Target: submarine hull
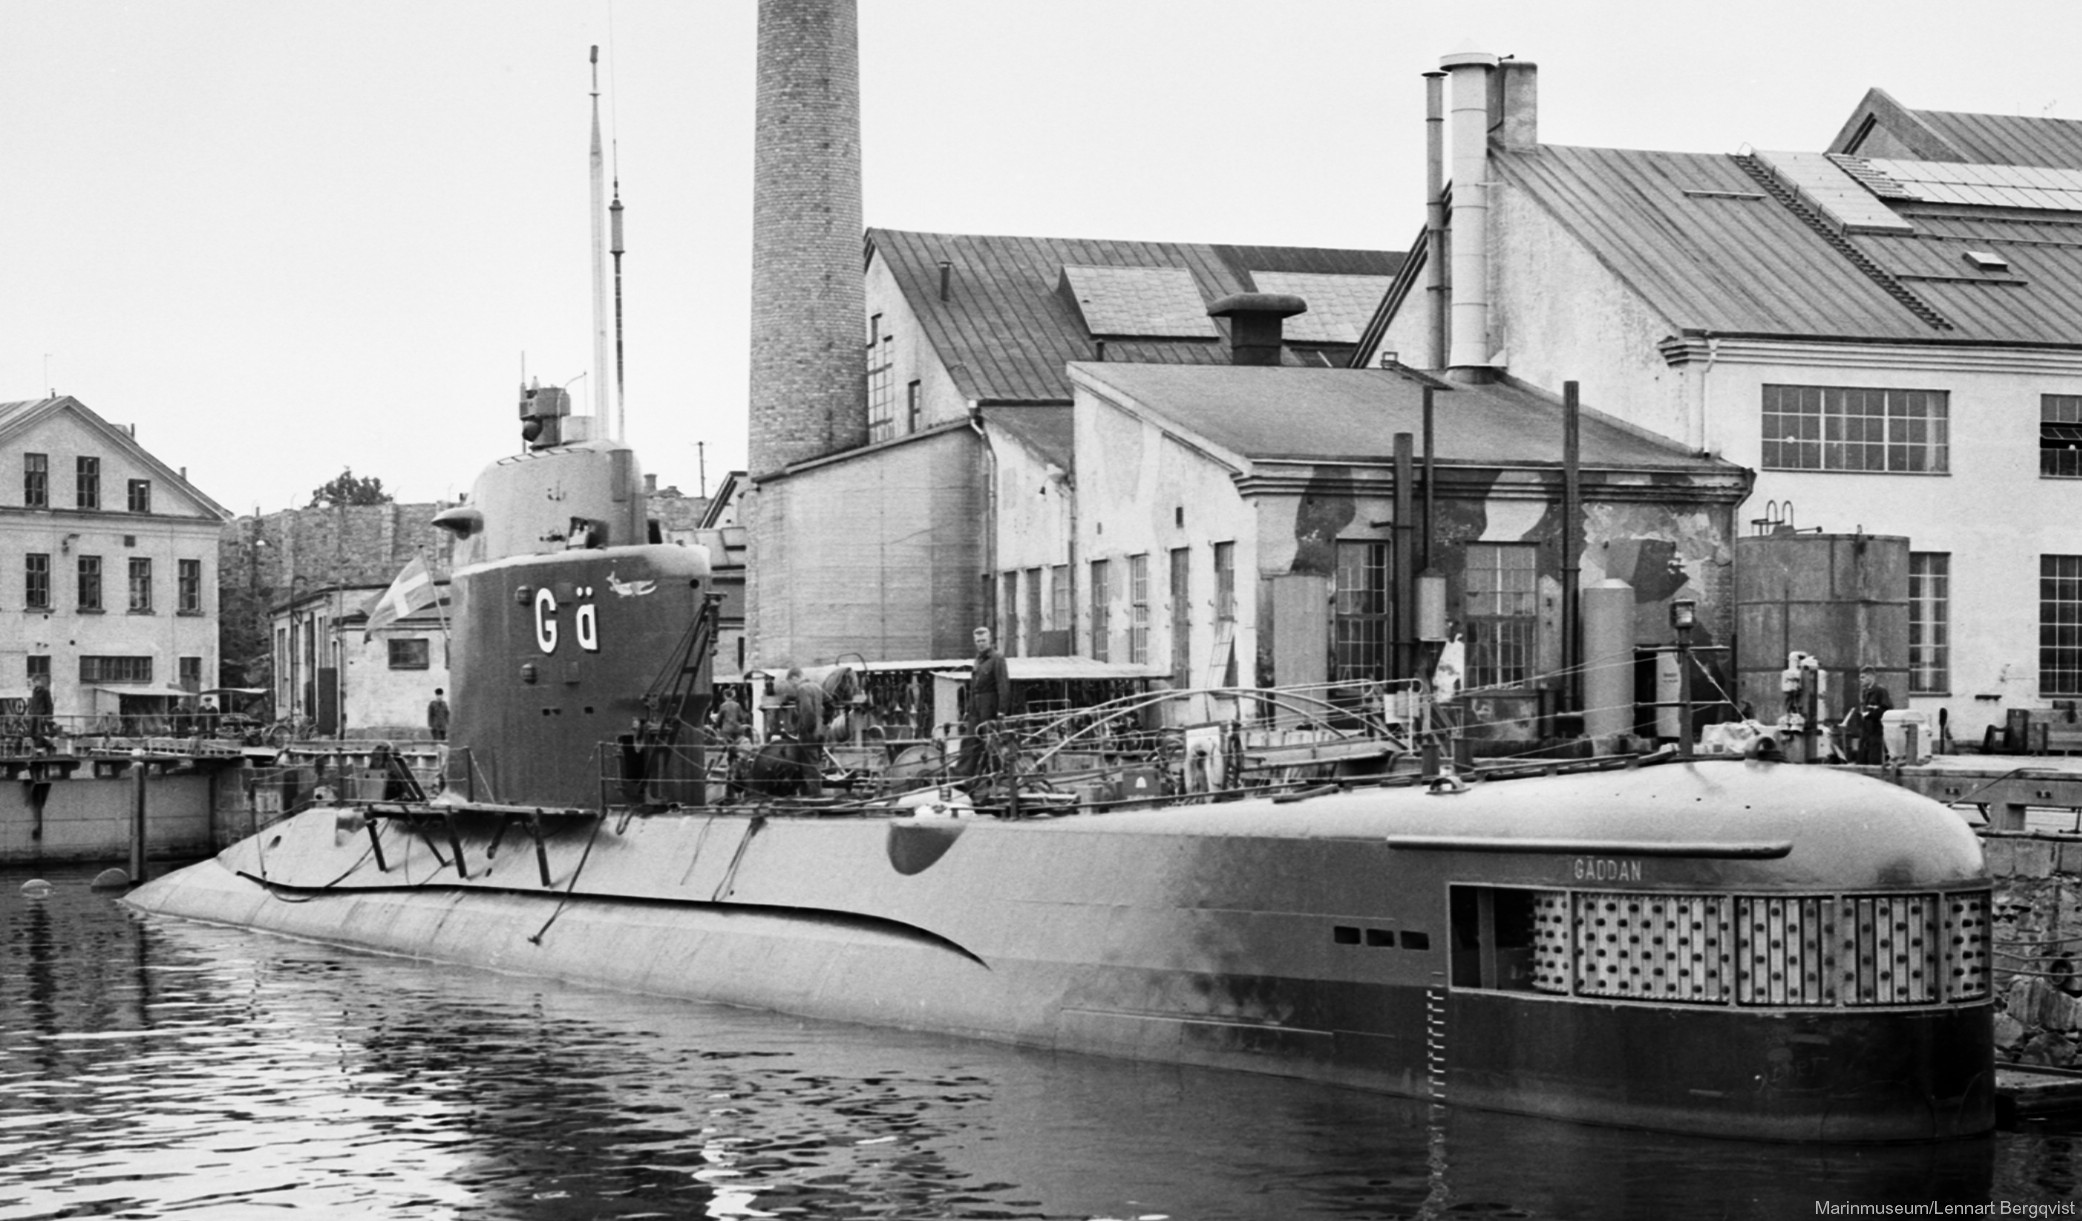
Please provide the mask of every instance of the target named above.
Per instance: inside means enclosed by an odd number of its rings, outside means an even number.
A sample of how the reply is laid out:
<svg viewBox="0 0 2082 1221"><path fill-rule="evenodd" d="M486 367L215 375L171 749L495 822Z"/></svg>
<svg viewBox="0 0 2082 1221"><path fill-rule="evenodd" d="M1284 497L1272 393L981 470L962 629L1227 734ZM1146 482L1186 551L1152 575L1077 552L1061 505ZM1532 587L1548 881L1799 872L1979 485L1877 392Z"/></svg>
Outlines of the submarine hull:
<svg viewBox="0 0 2082 1221"><path fill-rule="evenodd" d="M1886 993L1852 982L1802 998L1742 974L1746 912L1880 911L1971 948L1987 893L1977 845L1951 813L1877 780L1732 763L1492 784L1460 797L1370 790L1289 803L1247 801L1023 821L709 812L602 818L432 806L391 818L369 809L311 809L130 896L141 910L263 929L357 948L807 1016L952 1033L1084 1053L1271 1073L1473 1107L1676 1132L1772 1140L1903 1141L1973 1136L1993 1127L1992 1000L1965 951L1928 952L1934 974ZM1687 997L1620 994L1592 960L1595 912L1618 900L1724 909L1728 928L1692 961L1722 963L1728 980ZM1518 910L1577 912L1575 936L1521 945L1508 926ZM1747 799L1747 819L1696 809L1733 789Z"/></svg>

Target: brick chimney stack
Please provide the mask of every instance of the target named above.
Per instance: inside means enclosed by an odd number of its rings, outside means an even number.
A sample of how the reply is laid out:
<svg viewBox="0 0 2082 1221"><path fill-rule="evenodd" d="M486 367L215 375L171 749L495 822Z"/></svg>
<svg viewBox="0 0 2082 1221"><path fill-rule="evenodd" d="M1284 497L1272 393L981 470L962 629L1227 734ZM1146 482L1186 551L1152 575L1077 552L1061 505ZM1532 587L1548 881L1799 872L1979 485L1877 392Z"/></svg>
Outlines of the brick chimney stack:
<svg viewBox="0 0 2082 1221"><path fill-rule="evenodd" d="M865 317L861 191L857 21L855 0L760 0L758 24L749 443L749 469L754 478L793 463L866 443L867 413L862 349Z"/></svg>
<svg viewBox="0 0 2082 1221"><path fill-rule="evenodd" d="M865 325L856 0L760 0L758 17L748 464L752 482L739 501L739 517L748 530L745 610L747 665L786 664L791 645L788 601L775 593L787 582L781 504L768 505L757 481L795 463L865 444L868 430L863 348Z"/></svg>

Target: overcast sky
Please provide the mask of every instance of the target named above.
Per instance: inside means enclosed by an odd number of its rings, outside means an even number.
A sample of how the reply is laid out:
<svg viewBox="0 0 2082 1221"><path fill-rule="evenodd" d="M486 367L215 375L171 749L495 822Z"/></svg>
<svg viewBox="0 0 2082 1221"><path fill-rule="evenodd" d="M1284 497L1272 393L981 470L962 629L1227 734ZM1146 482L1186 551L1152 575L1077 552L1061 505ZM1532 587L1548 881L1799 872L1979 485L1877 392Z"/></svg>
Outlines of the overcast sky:
<svg viewBox="0 0 2082 1221"><path fill-rule="evenodd" d="M602 45L603 120L617 141L629 247L624 263L628 433L646 469L693 493L704 441L708 485L744 461L755 25L754 0L155 0L0 0L0 401L72 393L239 513L292 507L343 466L380 478L402 500L456 496L484 462L518 448L515 393L522 371L561 384L589 369L588 45ZM1694 151L1824 148L1870 85L1918 108L2082 117L2071 52L2082 40L2082 5L2069 0L1962 3L1759 0L1736 4L1357 0L860 0L866 224L937 231L1403 249L1422 224L1423 70L1470 46L1539 63L1541 136L1547 142Z"/></svg>

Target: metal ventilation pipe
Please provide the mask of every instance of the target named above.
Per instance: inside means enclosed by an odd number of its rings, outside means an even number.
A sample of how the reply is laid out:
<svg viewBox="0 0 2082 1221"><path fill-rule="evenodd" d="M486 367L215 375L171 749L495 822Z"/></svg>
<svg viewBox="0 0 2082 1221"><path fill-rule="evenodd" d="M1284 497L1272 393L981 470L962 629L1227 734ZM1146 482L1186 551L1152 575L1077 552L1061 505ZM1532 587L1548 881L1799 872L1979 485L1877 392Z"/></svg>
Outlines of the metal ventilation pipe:
<svg viewBox="0 0 2082 1221"><path fill-rule="evenodd" d="M1486 380L1490 372L1488 257L1488 147L1490 77L1499 61L1494 54L1470 51L1444 56L1440 67L1449 74L1451 90L1451 318L1449 368L1466 381Z"/></svg>

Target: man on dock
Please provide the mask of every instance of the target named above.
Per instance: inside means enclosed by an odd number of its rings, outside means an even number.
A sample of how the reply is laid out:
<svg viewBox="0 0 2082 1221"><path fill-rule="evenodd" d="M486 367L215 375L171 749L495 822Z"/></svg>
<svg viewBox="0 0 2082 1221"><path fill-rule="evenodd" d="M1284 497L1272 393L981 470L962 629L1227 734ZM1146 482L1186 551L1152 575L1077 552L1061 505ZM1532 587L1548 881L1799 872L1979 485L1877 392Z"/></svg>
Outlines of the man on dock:
<svg viewBox="0 0 2082 1221"><path fill-rule="evenodd" d="M964 724L967 741L963 744L962 774L974 778L984 770L983 758L987 750L984 734L1009 709L1011 700L1009 672L1004 657L994 648L991 630L986 625L974 629L973 637L977 651L969 684Z"/></svg>
<svg viewBox="0 0 2082 1221"><path fill-rule="evenodd" d="M437 688L427 708L427 723L431 738L436 742L445 741L448 729L450 716L448 705L444 698L444 689Z"/></svg>
<svg viewBox="0 0 2082 1221"><path fill-rule="evenodd" d="M33 679L32 688L26 706L30 735L37 753L46 753L52 749L51 734L54 709L47 676L39 674Z"/></svg>
<svg viewBox="0 0 2082 1221"><path fill-rule="evenodd" d="M1891 697L1887 690L1879 684L1876 669L1868 664L1859 670L1860 688L1857 704L1845 720L1845 727L1850 736L1851 763L1877 766L1885 763L1884 732L1884 714L1892 708Z"/></svg>

